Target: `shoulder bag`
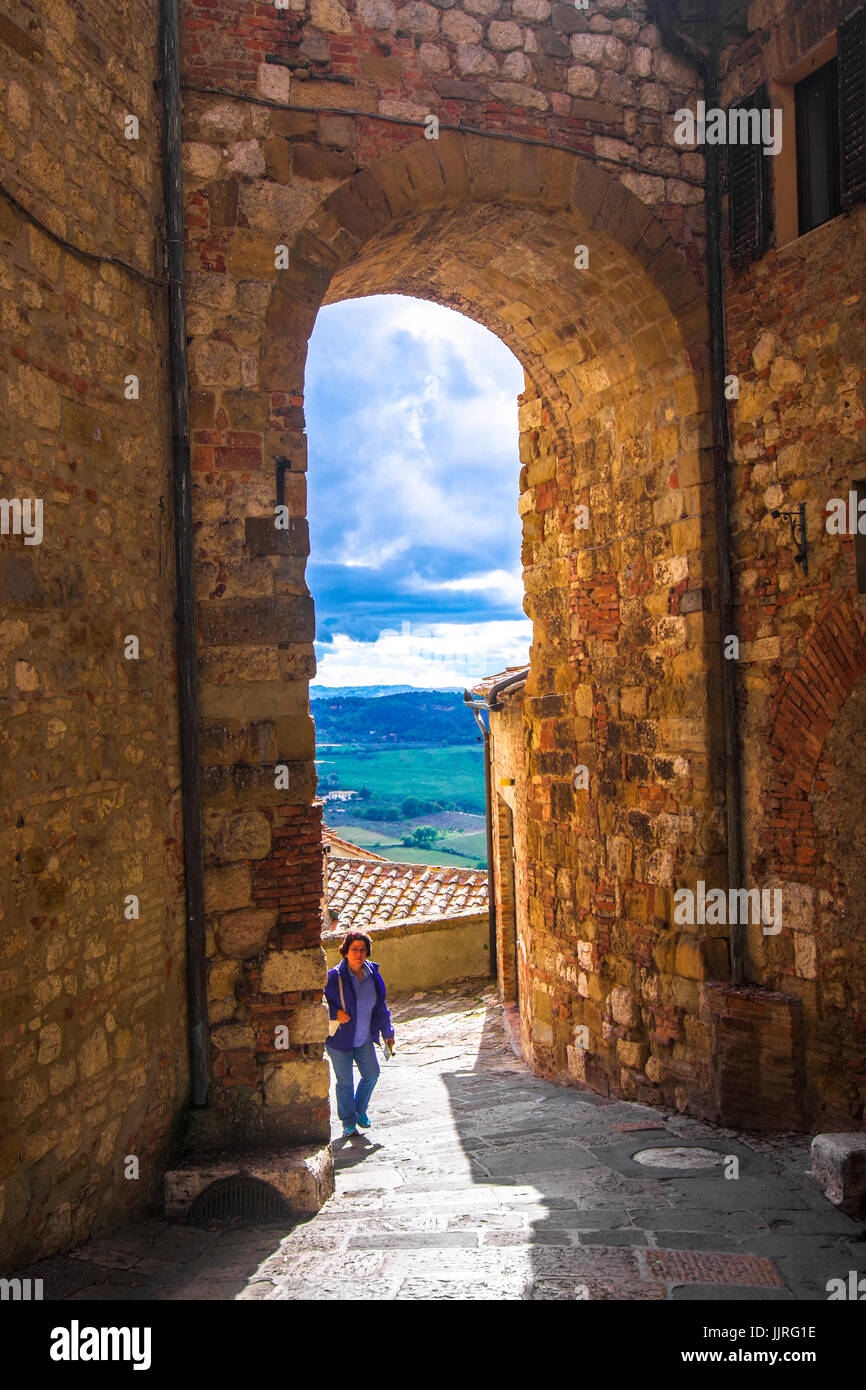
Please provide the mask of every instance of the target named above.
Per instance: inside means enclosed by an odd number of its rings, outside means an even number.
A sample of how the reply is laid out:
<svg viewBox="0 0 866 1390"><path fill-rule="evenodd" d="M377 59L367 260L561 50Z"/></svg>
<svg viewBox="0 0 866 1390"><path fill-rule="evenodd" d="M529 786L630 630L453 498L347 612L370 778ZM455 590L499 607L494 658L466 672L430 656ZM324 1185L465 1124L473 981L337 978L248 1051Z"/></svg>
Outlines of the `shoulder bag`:
<svg viewBox="0 0 866 1390"><path fill-rule="evenodd" d="M338 969L337 974L340 994L341 1008L343 1012L347 1012L345 1002L342 978ZM328 1036L331 1038L342 1025L338 1019L329 1020L329 1032Z"/></svg>

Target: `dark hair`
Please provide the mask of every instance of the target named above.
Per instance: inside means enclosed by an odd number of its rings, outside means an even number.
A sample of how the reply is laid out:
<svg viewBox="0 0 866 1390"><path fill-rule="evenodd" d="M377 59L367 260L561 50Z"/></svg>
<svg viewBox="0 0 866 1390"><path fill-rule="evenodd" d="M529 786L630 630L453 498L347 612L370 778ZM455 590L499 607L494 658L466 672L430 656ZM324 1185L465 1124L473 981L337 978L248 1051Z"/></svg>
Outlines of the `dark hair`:
<svg viewBox="0 0 866 1390"><path fill-rule="evenodd" d="M340 946L340 953L342 957L347 957L349 947L352 942L356 941L360 941L365 944L367 957L371 956L372 946L372 942L370 936L362 932L355 930L351 930L346 933L343 941Z"/></svg>

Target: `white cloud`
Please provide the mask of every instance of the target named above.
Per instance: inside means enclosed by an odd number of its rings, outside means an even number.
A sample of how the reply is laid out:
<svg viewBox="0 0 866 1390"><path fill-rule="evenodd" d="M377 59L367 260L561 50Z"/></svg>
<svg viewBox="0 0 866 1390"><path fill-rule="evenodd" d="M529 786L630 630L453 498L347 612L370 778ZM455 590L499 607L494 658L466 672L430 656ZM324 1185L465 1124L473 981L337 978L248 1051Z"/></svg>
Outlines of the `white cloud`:
<svg viewBox="0 0 866 1390"><path fill-rule="evenodd" d="M407 581L407 592L420 593L430 593L443 591L476 594L489 594L497 599L502 605L509 604L519 608L522 604L524 592L523 572L497 569L477 574L470 574L457 579L439 580L427 580L416 574Z"/></svg>
<svg viewBox="0 0 866 1390"><path fill-rule="evenodd" d="M502 564L505 548L519 549L517 426L517 394L524 386L522 369L508 349L484 328L453 310L405 296L379 296L327 306L321 313L310 345L306 386L310 462L309 481L315 562L379 567L414 545L439 550L445 575L477 567L479 554L487 552L491 565Z"/></svg>
<svg viewBox="0 0 866 1390"><path fill-rule="evenodd" d="M410 539L404 536L388 541L382 539L370 542L358 531L347 533L337 557L331 556L321 557L325 559L338 558L341 565L347 568L357 568L378 569L391 560L399 557L411 547Z"/></svg>
<svg viewBox="0 0 866 1390"><path fill-rule="evenodd" d="M402 631L384 630L373 643L358 641L344 634L335 633L332 642L316 644L319 657L316 683L329 687L408 684L425 688L464 686L509 667L527 664L533 629L528 619L469 624L437 623L421 626L403 622Z"/></svg>

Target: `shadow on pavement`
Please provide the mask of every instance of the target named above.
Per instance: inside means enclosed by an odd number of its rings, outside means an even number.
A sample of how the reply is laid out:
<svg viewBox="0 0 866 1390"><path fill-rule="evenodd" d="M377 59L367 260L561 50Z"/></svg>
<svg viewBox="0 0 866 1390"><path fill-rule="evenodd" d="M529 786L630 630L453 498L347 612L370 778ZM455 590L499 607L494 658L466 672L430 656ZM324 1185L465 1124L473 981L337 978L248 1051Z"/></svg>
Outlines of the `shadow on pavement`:
<svg viewBox="0 0 866 1390"><path fill-rule="evenodd" d="M827 1298L827 1280L866 1267L866 1230L827 1202L808 1174L808 1138L736 1135L698 1120L539 1079L504 1054L502 1007L488 1003L474 1071L442 1073L460 1141L476 1182L507 1190L500 1230L486 1233L485 1246L514 1247L516 1276L521 1266L529 1274L522 1297L533 1299L577 1299L786 1301ZM666 1156L665 1162L693 1163L703 1149L710 1166L650 1168L634 1161L642 1149L690 1150L685 1156Z"/></svg>

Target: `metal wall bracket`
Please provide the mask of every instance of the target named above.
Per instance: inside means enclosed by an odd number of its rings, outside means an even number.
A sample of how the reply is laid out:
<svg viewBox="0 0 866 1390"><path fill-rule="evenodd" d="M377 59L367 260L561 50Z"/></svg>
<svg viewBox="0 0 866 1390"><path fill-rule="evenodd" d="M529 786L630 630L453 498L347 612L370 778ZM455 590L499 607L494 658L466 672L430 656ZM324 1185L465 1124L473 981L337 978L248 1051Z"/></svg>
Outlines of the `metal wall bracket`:
<svg viewBox="0 0 866 1390"><path fill-rule="evenodd" d="M791 510L773 509L770 514L775 518L783 517L789 521L792 540L796 548L795 562L802 565L804 574L808 574L808 553L805 514L805 503L801 502L796 511Z"/></svg>
<svg viewBox="0 0 866 1390"><path fill-rule="evenodd" d="M291 471L292 463L288 457L282 456L275 456L276 484L276 503L281 506L285 504L285 475L287 471Z"/></svg>

